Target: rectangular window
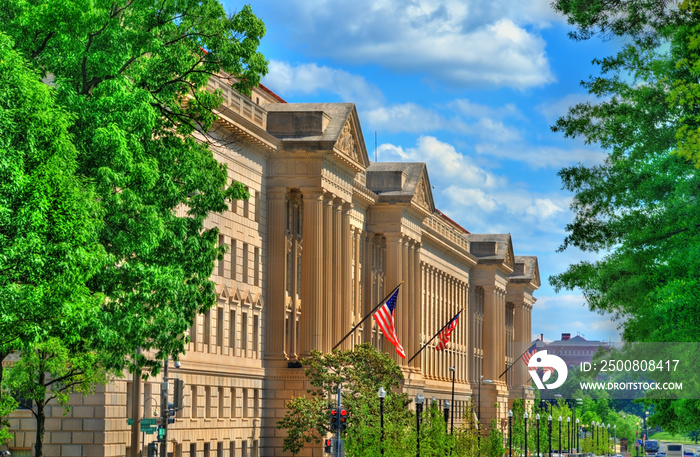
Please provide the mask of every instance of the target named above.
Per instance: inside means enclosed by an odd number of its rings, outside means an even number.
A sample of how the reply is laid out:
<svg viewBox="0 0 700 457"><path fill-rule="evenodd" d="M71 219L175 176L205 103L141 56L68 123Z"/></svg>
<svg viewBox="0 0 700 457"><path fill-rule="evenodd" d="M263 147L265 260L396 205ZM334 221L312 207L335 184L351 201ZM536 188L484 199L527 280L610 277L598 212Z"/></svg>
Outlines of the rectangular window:
<svg viewBox="0 0 700 457"><path fill-rule="evenodd" d="M205 417L207 418L211 418L212 416L212 396L211 387L206 385L205 390Z"/></svg>
<svg viewBox="0 0 700 457"><path fill-rule="evenodd" d="M191 417L193 418L197 418L199 413L198 409L198 405L197 386L195 385L191 385Z"/></svg>
<svg viewBox="0 0 700 457"><path fill-rule="evenodd" d="M242 283L248 283L249 273L248 268L249 270L249 246L247 243L243 243L242 264Z"/></svg>
<svg viewBox="0 0 700 457"><path fill-rule="evenodd" d="M259 316L255 315L253 317L253 351L255 354L259 354L259 340L258 336L259 330Z"/></svg>
<svg viewBox="0 0 700 457"><path fill-rule="evenodd" d="M218 418L222 418L225 416L224 411L225 401L224 397L225 393L225 388L223 387L219 387L218 390Z"/></svg>
<svg viewBox="0 0 700 457"><path fill-rule="evenodd" d="M243 417L245 418L249 417L249 390L248 388L244 388L242 393L243 393L242 405L243 413Z"/></svg>
<svg viewBox="0 0 700 457"><path fill-rule="evenodd" d="M204 328L203 343L207 345L211 344L211 309L207 310L204 316Z"/></svg>
<svg viewBox="0 0 700 457"><path fill-rule="evenodd" d="M219 307L217 311L217 336L216 334L217 341L217 345L223 349L224 343L224 311L223 307Z"/></svg>
<svg viewBox="0 0 700 457"><path fill-rule="evenodd" d="M230 262L231 263L230 270L230 278L236 280L237 266L237 243L236 239L231 241Z"/></svg>
<svg viewBox="0 0 700 457"><path fill-rule="evenodd" d="M234 350L236 346L236 310L230 310L229 334L229 347ZM234 355L236 354L231 354Z"/></svg>
<svg viewBox="0 0 700 457"><path fill-rule="evenodd" d="M248 313L242 313L241 332L241 348L243 352L242 356L247 358L248 340Z"/></svg>
<svg viewBox="0 0 700 457"><path fill-rule="evenodd" d="M203 456L206 457L210 457L210 443L204 443L204 452Z"/></svg>
<svg viewBox="0 0 700 457"><path fill-rule="evenodd" d="M196 457L196 443L191 443L190 446L190 457Z"/></svg>
<svg viewBox="0 0 700 457"><path fill-rule="evenodd" d="M259 417L259 410L260 390L258 389L253 389L253 417Z"/></svg>
<svg viewBox="0 0 700 457"><path fill-rule="evenodd" d="M231 406L230 417L233 418L237 417L236 414L237 414L236 410L237 402L236 393L236 389L237 388L233 387L230 392L231 396Z"/></svg>
<svg viewBox="0 0 700 457"><path fill-rule="evenodd" d="M231 440L230 443L229 447L230 451L229 457L235 457L235 441Z"/></svg>
<svg viewBox="0 0 700 457"><path fill-rule="evenodd" d="M250 213L249 215L250 209L250 201L249 203L250 198L243 200L243 214L244 218L249 219L250 217ZM249 190L247 187L246 189L249 191Z"/></svg>
<svg viewBox="0 0 700 457"><path fill-rule="evenodd" d="M224 453L223 442L218 442L217 445L217 451L216 456L219 457L224 457Z"/></svg>
<svg viewBox="0 0 700 457"><path fill-rule="evenodd" d="M194 345L194 350L196 350L196 344L198 340L197 338L198 322L198 314L193 317L195 318L194 319L192 325L190 329L190 340Z"/></svg>
<svg viewBox="0 0 700 457"><path fill-rule="evenodd" d="M253 457L259 457L258 452L259 445L258 444L258 440L254 440L253 443L252 451Z"/></svg>
<svg viewBox="0 0 700 457"><path fill-rule="evenodd" d="M218 275L223 277L224 275L224 259L222 259L218 261ZM225 240L224 235L219 234L218 241L220 247L225 245Z"/></svg>
<svg viewBox="0 0 700 457"><path fill-rule="evenodd" d="M259 191L255 191L254 195L255 201L254 200L255 207L254 220L259 223L260 221L261 209L261 195Z"/></svg>
<svg viewBox="0 0 700 457"><path fill-rule="evenodd" d="M254 251L254 273L253 271L254 279L254 285L256 286L260 286L260 248L255 246Z"/></svg>
<svg viewBox="0 0 700 457"><path fill-rule="evenodd" d="M241 456L244 457L249 457L248 454L248 445L247 441L242 441L241 446Z"/></svg>

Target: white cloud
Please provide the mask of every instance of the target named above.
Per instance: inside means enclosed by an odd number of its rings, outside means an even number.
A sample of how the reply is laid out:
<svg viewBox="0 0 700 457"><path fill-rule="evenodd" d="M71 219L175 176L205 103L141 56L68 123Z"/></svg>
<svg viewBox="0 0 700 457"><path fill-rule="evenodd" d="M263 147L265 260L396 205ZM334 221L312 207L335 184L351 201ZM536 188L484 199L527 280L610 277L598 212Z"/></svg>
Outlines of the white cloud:
<svg viewBox="0 0 700 457"><path fill-rule="evenodd" d="M354 64L377 64L398 72L419 72L428 76L430 80L455 86L503 86L521 89L542 86L554 81L545 49L546 44L536 30L548 25L555 16L545 11L544 0L538 0L535 5L522 7L505 0L486 2L479 0L406 1L402 0L358 0L351 2L340 2L329 0L287 0L281 9L276 1L260 0L256 5L256 11L263 7L262 17L284 14L286 22L294 23L292 39L304 43L310 56L328 58Z"/></svg>
<svg viewBox="0 0 700 457"><path fill-rule="evenodd" d="M548 124L552 125L561 117L567 114L570 108L580 103L601 101L594 96L584 93L572 93L558 99L551 99L539 104L536 108L545 118Z"/></svg>
<svg viewBox="0 0 700 457"><path fill-rule="evenodd" d="M364 77L350 73L346 71L325 66L319 66L314 63L309 64L293 65L287 62L271 60L269 66L270 72L263 78L263 84L284 95L295 94L310 94L320 92L330 92L336 94L344 101L372 107L384 102L384 96L379 88L366 81Z"/></svg>
<svg viewBox="0 0 700 457"><path fill-rule="evenodd" d="M441 129L445 127L445 120L434 110L428 109L414 103L405 103L372 109L364 113L367 124L374 129L392 132L424 132Z"/></svg>
<svg viewBox="0 0 700 457"><path fill-rule="evenodd" d="M527 144L511 144L503 145L492 142L490 143L484 143L475 145L475 151L479 154L487 155L498 158L525 162L534 169L551 167L552 168L560 168L577 163L581 163L589 165L602 162L605 156L603 152L589 147L567 148L562 148L551 146L534 146ZM500 142L501 138L494 138ZM489 139L493 141L494 137Z"/></svg>

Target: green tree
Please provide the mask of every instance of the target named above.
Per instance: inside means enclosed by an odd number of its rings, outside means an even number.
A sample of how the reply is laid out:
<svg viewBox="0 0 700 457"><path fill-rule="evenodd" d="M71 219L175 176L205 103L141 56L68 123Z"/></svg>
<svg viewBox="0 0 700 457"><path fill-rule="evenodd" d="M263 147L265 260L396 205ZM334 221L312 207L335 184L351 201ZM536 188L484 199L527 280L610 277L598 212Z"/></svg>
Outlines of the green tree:
<svg viewBox="0 0 700 457"><path fill-rule="evenodd" d="M9 368L4 384L9 391L26 399L32 400L31 410L36 420L35 457L43 456L43 442L45 430L46 406L55 399L62 406L67 408L71 392L85 395L92 394L97 384L106 384L107 378L98 354L89 348L87 341L77 338L69 343L63 333L61 338L53 337L37 343L31 348L20 351L20 359ZM79 320L84 317L84 313L74 316ZM78 321L73 324L80 325Z"/></svg>
<svg viewBox="0 0 700 457"><path fill-rule="evenodd" d="M404 436L411 427L411 413L406 409L410 401L405 393L396 392L403 377L401 370L393 360L385 354L376 350L370 343L364 343L349 351L336 350L331 353L312 352L309 358L302 360L305 374L311 387L308 391L309 395L293 397L286 405L288 410L284 417L278 421L277 428L288 431L283 444L283 450L296 454L308 443L319 443L330 431L330 412L337 404L337 387L342 386L342 406L348 411L346 452L350 455L372 455L380 453L378 434L380 418L378 391L381 386L388 392L384 402L385 434L385 455L399 455L405 444Z"/></svg>
<svg viewBox="0 0 700 457"><path fill-rule="evenodd" d="M229 17L218 0L153 1L141 0L5 0L0 7L0 29L15 39L16 47L35 69L54 77L58 102L75 117L69 128L78 151L78 172L95 183L96 197L104 208L104 223L98 237L108 254L108 267L100 269L89 281L90 288L109 297L103 306L98 349L108 356L109 367L118 369L128 364L146 366L157 372L163 359L183 353L186 342L184 334L197 314L214 304L214 283L209 279L215 260L222 257L225 248L218 246L218 230L203 227L208 215L227 209L227 199L248 198L247 190L239 183L228 183L226 168L214 159L206 132L216 118L212 110L222 102L222 95L205 90L208 79L214 74L233 75L236 88L247 93L267 70L267 62L256 49L266 28L247 6ZM154 360L146 360L146 353L155 353Z"/></svg>
<svg viewBox="0 0 700 457"><path fill-rule="evenodd" d="M98 240L102 212L91 185L77 175L77 152L69 132L73 117L55 102L52 92L28 66L26 61L13 47L12 40L0 31L0 363L15 351L33 355L36 343L44 340L61 329L66 330L65 341L80 340L80 334L65 324L86 310L95 310L104 302L103 297L87 288L87 282L105 263L106 255ZM5 416L16 406L3 388L0 415ZM25 392L31 386L20 386L13 382L11 392ZM0 364L0 383L4 379L3 363ZM74 322L85 323L86 314ZM0 439L7 438L7 431L3 429Z"/></svg>
<svg viewBox="0 0 700 457"><path fill-rule="evenodd" d="M476 420L475 407L470 400L466 405L464 414L461 425L454 431L455 446L454 450L454 454L458 456L466 456L470 457L478 455L481 443L479 427Z"/></svg>
<svg viewBox="0 0 700 457"><path fill-rule="evenodd" d="M568 137L579 137L608 151L604 163L589 167L579 165L559 171L565 188L574 193L574 222L570 224L562 249L571 246L601 254L601 260L571 265L567 271L549 279L556 289L581 289L592 310L611 313L619 319L626 341L696 341L700 328L700 316L696 311L700 293L700 254L700 207L697 202L700 179L696 170L700 163L698 106L700 66L700 2L692 0L678 2L557 0L554 5L577 29L571 35L577 39L588 39L598 34L621 37L625 44L616 55L593 61L600 66L601 74L582 83L589 93L600 98L600 102L575 105L552 128ZM656 400L652 423L677 432L687 432L700 426L697 400Z"/></svg>
<svg viewBox="0 0 700 457"><path fill-rule="evenodd" d="M482 439L482 450L481 454L488 457L503 457L503 454L508 450L504 445L504 434L500 427L497 419L492 419L490 426L489 432L485 439Z"/></svg>

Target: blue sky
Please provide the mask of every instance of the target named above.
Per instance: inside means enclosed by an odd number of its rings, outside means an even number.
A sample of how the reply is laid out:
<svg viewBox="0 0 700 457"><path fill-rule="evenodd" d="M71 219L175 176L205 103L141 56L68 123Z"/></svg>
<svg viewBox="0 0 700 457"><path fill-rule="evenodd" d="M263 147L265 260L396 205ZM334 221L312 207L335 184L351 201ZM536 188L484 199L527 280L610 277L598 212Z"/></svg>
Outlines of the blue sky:
<svg viewBox="0 0 700 457"><path fill-rule="evenodd" d="M534 334L544 333L546 340L557 339L563 331L591 339L619 341L617 326L609 317L590 312L578 292L555 293L548 283L549 276L563 271L571 263L595 256L574 250L556 253L565 235L565 225L573 218L569 208L572 195L562 190L557 170L579 162L589 165L600 161L604 155L596 147L552 133L549 126L573 104L590 99L578 82L597 72L590 60L611 54L613 44L594 40L582 43L568 39L566 21L551 10L548 0L424 0L252 0L253 12L264 21L268 30L260 49L270 61L270 72L262 82L289 102L351 102L356 103L370 159L374 161L375 130L378 138L378 161L427 162L436 206L472 233L511 233L516 255L537 255L543 284L533 311L532 328ZM232 13L240 5L227 0L223 2Z"/></svg>

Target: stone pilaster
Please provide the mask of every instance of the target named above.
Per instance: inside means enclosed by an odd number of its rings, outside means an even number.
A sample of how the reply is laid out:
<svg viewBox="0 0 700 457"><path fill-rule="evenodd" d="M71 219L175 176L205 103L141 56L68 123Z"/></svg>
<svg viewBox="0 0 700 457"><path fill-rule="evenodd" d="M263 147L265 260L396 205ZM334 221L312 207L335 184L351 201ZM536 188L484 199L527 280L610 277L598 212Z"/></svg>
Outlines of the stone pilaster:
<svg viewBox="0 0 700 457"><path fill-rule="evenodd" d="M267 253L268 277L266 283L266 339L264 359L282 359L286 355L284 351L285 303L286 270L285 221L286 194L287 190L283 188L267 189L268 219L268 248Z"/></svg>
<svg viewBox="0 0 700 457"><path fill-rule="evenodd" d="M402 266L404 262L403 253L403 236L399 233L385 233L387 247L386 258L386 290L388 294L397 285L403 281L403 270ZM402 285L394 315L395 319L395 327L399 341L403 346L405 335L401 330L402 316L405 315L407 310L402 305L402 298L406 293L406 288ZM402 359L392 347L389 351L391 355L397 363L401 364Z"/></svg>
<svg viewBox="0 0 700 457"><path fill-rule="evenodd" d="M343 324L343 315L347 308L347 306L342 295L343 281L344 283L343 273L349 273L348 269L344 269L343 261L343 245L347 241L342 238L343 234L349 237L349 232L343 233L342 223L342 200L334 198L333 205L332 240L332 256L333 260L332 273L332 299L331 303L333 316L332 325L329 329L332 335L330 344L328 348L329 352L334 347L347 332L351 327L345 328Z"/></svg>
<svg viewBox="0 0 700 457"><path fill-rule="evenodd" d="M353 286L352 261L352 253L353 245L352 228L350 224L350 217L352 209L352 204L343 204L342 209L341 227L340 234L340 248L341 252L340 261L340 275L339 279L341 284L339 296L340 320L340 337L342 338L353 327L352 316L354 307L352 290ZM354 343L352 335L346 340L341 348L346 350L352 348Z"/></svg>
<svg viewBox="0 0 700 457"><path fill-rule="evenodd" d="M304 201L303 206L303 244L304 248L302 256L302 287L301 342L300 354L309 356L311 349L322 349L322 326L324 314L323 303L324 292L323 269L323 193L321 189L302 189Z"/></svg>

